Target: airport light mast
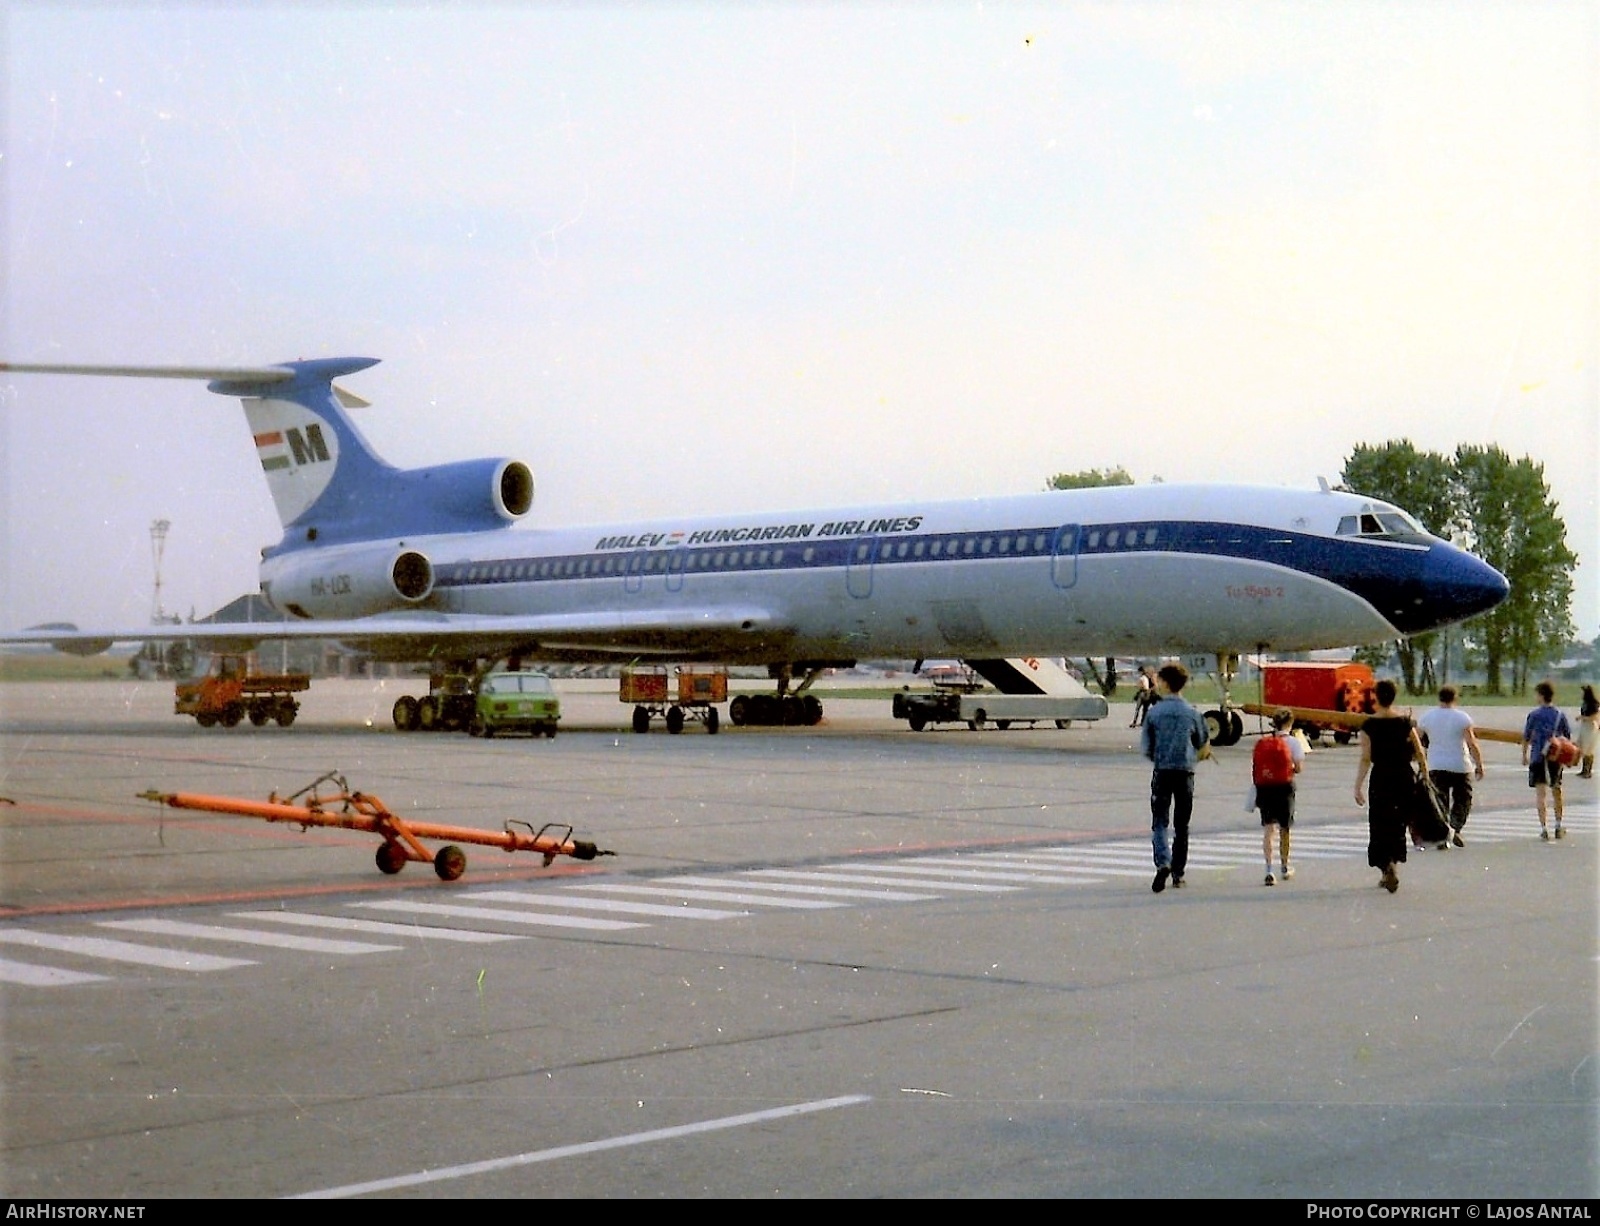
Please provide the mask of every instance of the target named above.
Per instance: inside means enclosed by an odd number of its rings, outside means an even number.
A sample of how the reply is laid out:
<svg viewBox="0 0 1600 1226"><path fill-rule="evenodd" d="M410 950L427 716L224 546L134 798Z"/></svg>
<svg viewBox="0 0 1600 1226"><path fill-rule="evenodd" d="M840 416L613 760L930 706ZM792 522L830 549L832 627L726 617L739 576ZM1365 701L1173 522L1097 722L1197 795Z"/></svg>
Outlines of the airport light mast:
<svg viewBox="0 0 1600 1226"><path fill-rule="evenodd" d="M171 525L169 520L157 519L150 525L150 532L154 572L154 584L151 623L157 625L166 624L169 620L164 610L162 599L162 571L165 543Z"/></svg>

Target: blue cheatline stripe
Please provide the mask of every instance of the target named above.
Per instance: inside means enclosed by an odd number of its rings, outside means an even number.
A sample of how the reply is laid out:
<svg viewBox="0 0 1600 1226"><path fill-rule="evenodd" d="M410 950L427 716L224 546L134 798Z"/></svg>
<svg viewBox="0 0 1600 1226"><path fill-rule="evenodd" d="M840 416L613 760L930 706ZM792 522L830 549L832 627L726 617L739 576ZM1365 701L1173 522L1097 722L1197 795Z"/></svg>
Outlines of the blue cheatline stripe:
<svg viewBox="0 0 1600 1226"><path fill-rule="evenodd" d="M868 1095L849 1095L715 1119L455 1166L299 1194L288 1199L328 1199L349 1197L433 1183L658 1141L674 1139L862 1104L872 1100Z"/></svg>
<svg viewBox="0 0 1600 1226"><path fill-rule="evenodd" d="M1326 579L1370 599L1377 590L1413 579L1427 544L1352 537L1333 537L1250 525L1164 520L1083 526L1059 543L1060 525L1019 527L960 532L887 534L877 537L806 538L785 541L706 544L660 549L619 549L441 565L436 583L442 588L491 587L499 584L616 579L643 580L658 576L823 569L857 565L885 566L1038 560L1057 556L1081 559L1155 553L1232 558L1275 565Z"/></svg>

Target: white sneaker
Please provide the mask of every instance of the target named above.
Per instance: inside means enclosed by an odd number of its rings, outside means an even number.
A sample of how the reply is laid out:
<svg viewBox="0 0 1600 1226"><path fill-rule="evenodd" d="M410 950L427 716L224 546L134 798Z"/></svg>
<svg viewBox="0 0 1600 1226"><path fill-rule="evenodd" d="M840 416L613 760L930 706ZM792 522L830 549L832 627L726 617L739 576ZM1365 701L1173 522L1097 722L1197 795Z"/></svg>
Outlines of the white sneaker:
<svg viewBox="0 0 1600 1226"><path fill-rule="evenodd" d="M1294 868L1286 863L1281 866L1281 876L1286 881L1294 877Z"/></svg>

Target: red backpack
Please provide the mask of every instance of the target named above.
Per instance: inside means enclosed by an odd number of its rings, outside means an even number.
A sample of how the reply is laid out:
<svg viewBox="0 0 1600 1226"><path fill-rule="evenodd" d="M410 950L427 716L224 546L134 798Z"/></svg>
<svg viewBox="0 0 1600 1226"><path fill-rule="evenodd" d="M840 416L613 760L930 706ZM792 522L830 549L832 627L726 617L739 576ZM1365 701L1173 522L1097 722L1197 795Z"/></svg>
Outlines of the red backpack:
<svg viewBox="0 0 1600 1226"><path fill-rule="evenodd" d="M1252 757L1253 781L1257 786L1289 784L1293 782L1294 770L1292 753L1287 737L1272 735L1263 738L1256 743Z"/></svg>

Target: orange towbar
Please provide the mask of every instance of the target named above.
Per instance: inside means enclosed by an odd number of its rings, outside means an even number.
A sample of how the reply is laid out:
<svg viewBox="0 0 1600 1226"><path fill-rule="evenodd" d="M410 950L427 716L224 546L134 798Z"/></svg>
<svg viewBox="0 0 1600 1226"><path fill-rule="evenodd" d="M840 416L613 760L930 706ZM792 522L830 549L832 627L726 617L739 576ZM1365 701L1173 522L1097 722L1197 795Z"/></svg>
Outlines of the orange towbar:
<svg viewBox="0 0 1600 1226"><path fill-rule="evenodd" d="M356 830L377 834L384 840L375 853L377 866L384 874L398 874L409 860L432 864L439 879L449 881L459 878L466 868L466 856L456 842L498 847L508 853L529 852L541 855L547 868L559 854L583 861L616 854L589 842L572 839L572 827L549 822L536 831L529 823L509 819L501 832L407 820L391 812L377 796L350 790L343 776L330 771L284 800L274 793L264 802L223 796L147 790L138 797L172 808L205 811L299 825L303 830L315 826ZM423 845L422 840L451 840L435 852ZM337 790L323 795L318 788L329 783Z"/></svg>
<svg viewBox="0 0 1600 1226"><path fill-rule="evenodd" d="M1363 713L1292 707L1285 708L1290 710L1295 720L1323 724L1355 732L1360 730L1369 716ZM1521 732L1484 727L1475 725L1473 730L1478 739L1520 745L1523 739ZM1247 713L1270 718L1280 707L1269 704L1239 703L1239 709Z"/></svg>

